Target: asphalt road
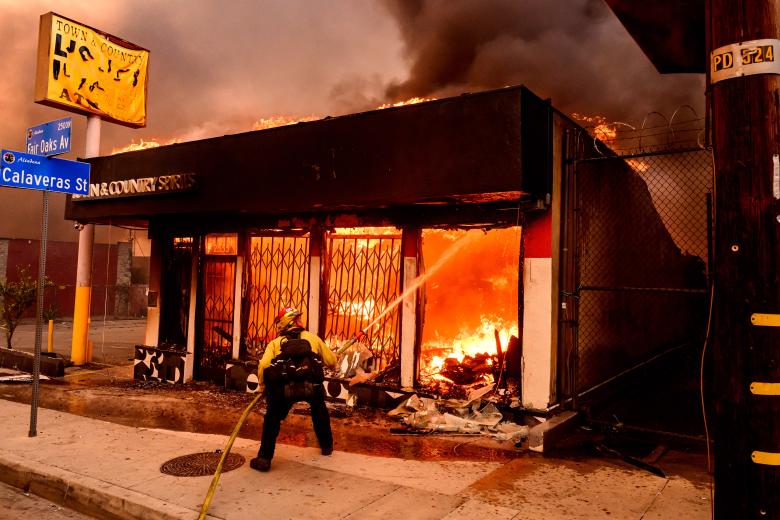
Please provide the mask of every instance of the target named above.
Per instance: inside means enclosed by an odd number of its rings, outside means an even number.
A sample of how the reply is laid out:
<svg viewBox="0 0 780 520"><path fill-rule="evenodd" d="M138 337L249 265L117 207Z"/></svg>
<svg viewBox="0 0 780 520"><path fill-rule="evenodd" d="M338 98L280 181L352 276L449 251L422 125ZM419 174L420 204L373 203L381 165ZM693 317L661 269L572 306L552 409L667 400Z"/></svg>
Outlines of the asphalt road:
<svg viewBox="0 0 780 520"><path fill-rule="evenodd" d="M65 519L78 520L86 520L92 518L63 507L31 494L26 494L20 489L12 487L0 482L0 518L7 520L28 520L33 518L41 520L61 520Z"/></svg>
<svg viewBox="0 0 780 520"><path fill-rule="evenodd" d="M126 364L134 358L134 345L144 343L146 319L120 320L108 320L96 319L91 323L89 336L93 343L93 362L114 365ZM13 337L12 344L13 348L28 352L34 352L36 326L34 320L24 322L18 326ZM72 334L72 322L58 322L54 326L54 335L53 351L70 358ZM47 348L47 324L43 324L41 347L44 352ZM5 338L3 333L0 337L0 345L5 346Z"/></svg>

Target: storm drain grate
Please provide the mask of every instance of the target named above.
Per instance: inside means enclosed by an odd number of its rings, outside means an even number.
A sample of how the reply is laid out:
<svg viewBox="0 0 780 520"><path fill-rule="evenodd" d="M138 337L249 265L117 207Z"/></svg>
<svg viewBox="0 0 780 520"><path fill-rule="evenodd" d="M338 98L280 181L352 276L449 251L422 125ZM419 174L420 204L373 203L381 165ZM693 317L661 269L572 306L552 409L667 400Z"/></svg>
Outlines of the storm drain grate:
<svg viewBox="0 0 780 520"><path fill-rule="evenodd" d="M213 475L215 472L222 454L221 450L214 452L203 452L186 455L174 458L162 464L160 468L161 473L176 476L200 476ZM241 455L230 453L226 458L223 464L222 473L224 473L238 468L244 464L245 460Z"/></svg>

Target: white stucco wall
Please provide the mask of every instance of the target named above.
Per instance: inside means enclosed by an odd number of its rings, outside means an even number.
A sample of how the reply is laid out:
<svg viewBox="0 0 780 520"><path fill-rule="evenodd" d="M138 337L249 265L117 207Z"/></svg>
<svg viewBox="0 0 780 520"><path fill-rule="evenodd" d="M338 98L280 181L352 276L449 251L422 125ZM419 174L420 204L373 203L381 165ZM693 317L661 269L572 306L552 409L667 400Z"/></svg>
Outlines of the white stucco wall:
<svg viewBox="0 0 780 520"><path fill-rule="evenodd" d="M552 336L552 258L526 258L524 262L523 275L524 297L523 336L522 340L523 350L522 405L527 408L546 409L550 401Z"/></svg>

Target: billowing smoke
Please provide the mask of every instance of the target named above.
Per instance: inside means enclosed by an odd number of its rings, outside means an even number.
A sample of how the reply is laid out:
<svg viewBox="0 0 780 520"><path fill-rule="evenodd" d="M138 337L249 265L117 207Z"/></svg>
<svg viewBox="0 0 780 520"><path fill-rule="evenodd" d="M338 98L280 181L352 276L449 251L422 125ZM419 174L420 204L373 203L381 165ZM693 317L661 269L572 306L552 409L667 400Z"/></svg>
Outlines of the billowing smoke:
<svg viewBox="0 0 780 520"><path fill-rule="evenodd" d="M704 87L702 75L660 75L602 0L393 0L384 0L385 6L398 23L410 67L408 77L387 86L386 95L389 100L397 101L414 97L437 97L522 83L541 96L552 98L553 105L564 111L604 115L611 119L636 120L651 111L670 113L679 105L690 104L702 116Z"/></svg>

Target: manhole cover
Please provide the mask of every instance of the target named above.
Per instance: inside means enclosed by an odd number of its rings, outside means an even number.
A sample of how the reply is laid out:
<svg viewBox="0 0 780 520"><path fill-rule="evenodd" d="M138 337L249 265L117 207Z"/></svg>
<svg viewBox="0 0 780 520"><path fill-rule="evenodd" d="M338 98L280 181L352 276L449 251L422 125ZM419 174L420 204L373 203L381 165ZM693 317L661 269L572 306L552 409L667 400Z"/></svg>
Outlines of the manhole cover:
<svg viewBox="0 0 780 520"><path fill-rule="evenodd" d="M213 475L215 472L222 454L221 452L202 452L193 454L177 457L162 464L160 471L165 474L176 476L200 476ZM244 464L245 460L241 455L230 453L226 458L223 464L222 473L224 473L238 468Z"/></svg>

